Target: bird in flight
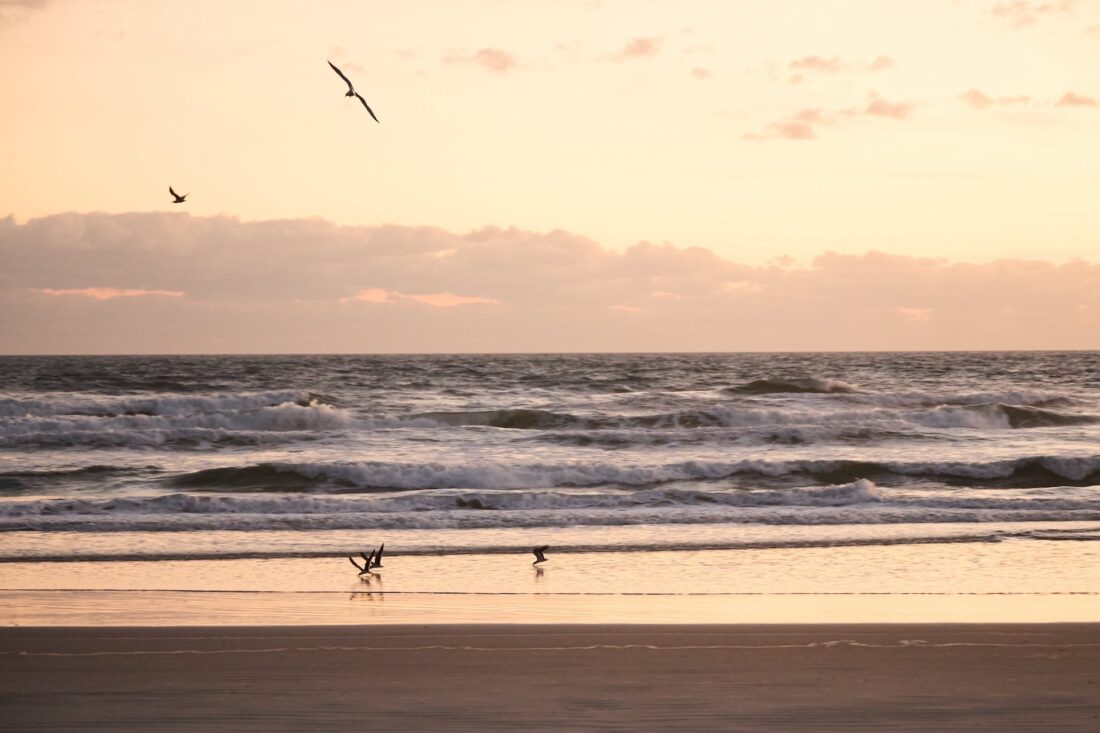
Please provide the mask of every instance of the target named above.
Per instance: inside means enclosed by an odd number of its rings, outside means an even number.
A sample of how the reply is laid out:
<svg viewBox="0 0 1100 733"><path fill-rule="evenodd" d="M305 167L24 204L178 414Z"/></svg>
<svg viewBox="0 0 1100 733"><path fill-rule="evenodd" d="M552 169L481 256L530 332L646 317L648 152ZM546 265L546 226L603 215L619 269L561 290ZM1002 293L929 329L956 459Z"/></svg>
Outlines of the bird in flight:
<svg viewBox="0 0 1100 733"><path fill-rule="evenodd" d="M328 61L329 66L341 77L348 86L348 90L344 96L358 98L368 112L375 121L380 123L377 117L364 98L355 90L351 81L330 61Z"/></svg>
<svg viewBox="0 0 1100 733"><path fill-rule="evenodd" d="M375 554L373 550L369 556L363 553L360 554L364 561L364 565L360 566L353 557L348 557L349 562L358 570L360 576L369 575L370 570Z"/></svg>
<svg viewBox="0 0 1100 733"><path fill-rule="evenodd" d="M190 193L181 195L175 192L171 185L169 188L170 194L174 197L174 201L172 203L176 204L185 202L187 197Z"/></svg>
<svg viewBox="0 0 1100 733"><path fill-rule="evenodd" d="M381 561L384 550L384 541L378 549L376 553L373 553L373 565L370 565L370 567L378 568L382 568L383 566Z"/></svg>
<svg viewBox="0 0 1100 733"><path fill-rule="evenodd" d="M544 554L549 548L548 544L547 546L534 547L532 551L537 560L531 564L536 565L548 561Z"/></svg>

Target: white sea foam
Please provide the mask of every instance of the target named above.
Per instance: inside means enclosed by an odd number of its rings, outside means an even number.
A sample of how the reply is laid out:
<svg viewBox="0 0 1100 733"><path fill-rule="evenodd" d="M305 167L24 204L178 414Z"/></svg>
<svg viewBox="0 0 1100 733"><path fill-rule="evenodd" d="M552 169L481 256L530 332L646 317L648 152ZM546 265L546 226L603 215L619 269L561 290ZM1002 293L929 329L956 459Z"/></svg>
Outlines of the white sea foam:
<svg viewBox="0 0 1100 733"><path fill-rule="evenodd" d="M890 490L863 480L848 484L780 490L727 490L705 491L662 488L635 492L603 491L440 491L346 496L276 495L198 496L183 494L132 498L6 502L0 506L0 529L118 531L243 529L466 528L664 524L746 523L780 525L901 524L1007 521L1100 520L1100 490L1076 488L1007 491L983 496L945 495L909 490Z"/></svg>

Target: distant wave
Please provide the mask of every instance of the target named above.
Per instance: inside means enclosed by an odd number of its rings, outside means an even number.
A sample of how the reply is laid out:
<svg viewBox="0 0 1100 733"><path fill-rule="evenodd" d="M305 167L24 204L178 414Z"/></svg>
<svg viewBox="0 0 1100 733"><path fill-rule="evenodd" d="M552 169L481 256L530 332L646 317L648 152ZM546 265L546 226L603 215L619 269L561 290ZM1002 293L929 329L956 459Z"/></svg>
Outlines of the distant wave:
<svg viewBox="0 0 1100 733"><path fill-rule="evenodd" d="M1016 490L964 496L951 492L886 489L864 479L846 484L778 490L710 490L663 487L633 491L442 491L350 496L273 494L269 495L208 496L186 494L105 499L11 501L0 505L0 530L147 531L395 528L400 529L652 525L726 523L793 525L958 523L963 522L1100 520L1100 490L1076 488Z"/></svg>
<svg viewBox="0 0 1100 733"><path fill-rule="evenodd" d="M821 482L846 483L862 478L901 477L943 481L1050 486L1071 483L1085 485L1100 483L1100 455L1084 456L1033 456L991 461L879 461L796 459L792 460L745 459L733 461L683 461L649 466L578 460L558 463L414 463L382 462L304 463L274 462L243 466L212 468L175 477L170 482L184 488L214 490L323 490L327 487L366 490L407 490L460 488L515 489L596 486L607 485L641 486L671 482L727 479L738 475L768 477L805 476Z"/></svg>
<svg viewBox="0 0 1100 733"><path fill-rule="evenodd" d="M1056 399L1048 392L997 392L944 395L863 392L843 381L805 378L789 380L763 379L718 392L652 392L635 396L623 403L612 401L583 409L555 409L517 406L492 409L418 412L409 414L369 414L323 394L302 390L201 394L164 394L119 396L66 393L0 399L0 448L115 447L160 447L197 448L259 445L313 440L330 433L481 427L540 433L605 431L606 435L571 440L554 435L546 439L563 444L623 446L692 442L693 438L653 436L658 434L720 428L747 429L737 441L796 444L848 439L870 441L887 437L921 437L922 429L1019 429L1059 427L1100 423L1100 416L1053 409ZM761 396L795 393L788 403ZM830 396L825 400L798 399L801 393ZM634 431L637 436L611 435L607 431ZM716 436L718 443L730 440L730 435Z"/></svg>
<svg viewBox="0 0 1100 733"><path fill-rule="evenodd" d="M154 472L158 470L155 466L135 467L96 464L82 467L51 470L22 470L0 472L0 494L9 494L40 487L44 484L58 484L65 485L74 481L90 481L97 482L106 478L148 472Z"/></svg>
<svg viewBox="0 0 1100 733"><path fill-rule="evenodd" d="M145 398L93 398L85 395L57 397L46 399L0 401L0 447L115 446L199 445L205 443L241 444L246 445L308 439L320 432L353 428L359 424L350 412L321 401L312 393L292 391L231 395L162 396Z"/></svg>
<svg viewBox="0 0 1100 733"><path fill-rule="evenodd" d="M270 391L238 393L129 395L119 396L61 392L36 397L20 398L0 398L0 417L61 416L116 417L131 416L179 416L249 410L292 403L304 406L311 404L324 404L323 397L304 390L278 390Z"/></svg>
<svg viewBox="0 0 1100 733"><path fill-rule="evenodd" d="M658 414L585 416L534 409L511 409L418 413L406 422L447 426L483 426L520 430L687 429L717 427L748 427L778 425L830 426L844 423L883 424L886 429L895 429L900 426L980 428L988 429L1044 427L1098 423L1100 416L1060 412L1030 406L995 403L942 406L929 409L903 410L889 408L813 410L801 405L786 409L723 405Z"/></svg>
<svg viewBox="0 0 1100 733"><path fill-rule="evenodd" d="M811 393L829 394L834 393L852 393L860 391L857 387L839 380L808 378L794 378L792 379L759 379L735 387L727 388L727 392L737 394L756 394Z"/></svg>

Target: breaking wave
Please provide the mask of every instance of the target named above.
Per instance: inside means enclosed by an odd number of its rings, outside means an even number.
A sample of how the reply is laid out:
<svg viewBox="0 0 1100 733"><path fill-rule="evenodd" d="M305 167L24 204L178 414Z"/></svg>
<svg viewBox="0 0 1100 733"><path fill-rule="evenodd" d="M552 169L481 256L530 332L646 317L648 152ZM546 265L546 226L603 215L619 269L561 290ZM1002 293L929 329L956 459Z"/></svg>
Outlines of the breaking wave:
<svg viewBox="0 0 1100 733"><path fill-rule="evenodd" d="M808 378L796 378L792 379L759 379L725 390L730 393L759 395L764 394L812 393L822 394L843 393L854 393L860 391L857 387L839 380Z"/></svg>
<svg viewBox="0 0 1100 733"><path fill-rule="evenodd" d="M780 525L884 524L1025 521L1100 520L1100 491L1070 488L990 492L986 495L955 495L883 488L866 479L845 484L780 490L682 489L662 487L633 491L600 490L510 491L429 491L347 496L288 495L200 496L180 493L154 497L25 501L0 505L0 530L180 531L222 529L278 530L383 528L400 529L582 526L601 525L749 523Z"/></svg>
<svg viewBox="0 0 1100 733"><path fill-rule="evenodd" d="M979 462L866 461L850 460L783 460L745 459L733 461L685 461L648 466L589 461L518 464L489 463L373 462L309 463L272 462L253 465L213 468L171 478L172 485L198 490L323 490L344 488L371 491L465 488L486 489L521 489L612 485L641 486L680 481L710 481L742 476L776 477L801 476L836 483L889 476L955 482L1002 482L1006 480L1029 486L1051 486L1069 483L1084 485L1100 483L1100 455L1072 457L1038 456Z"/></svg>

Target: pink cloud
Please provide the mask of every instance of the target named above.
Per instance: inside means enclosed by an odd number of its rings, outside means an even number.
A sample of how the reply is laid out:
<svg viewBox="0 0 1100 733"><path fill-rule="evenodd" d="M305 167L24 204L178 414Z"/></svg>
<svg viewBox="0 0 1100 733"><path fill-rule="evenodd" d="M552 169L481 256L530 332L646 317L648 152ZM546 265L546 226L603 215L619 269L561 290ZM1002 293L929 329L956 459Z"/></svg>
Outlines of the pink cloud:
<svg viewBox="0 0 1100 733"><path fill-rule="evenodd" d="M1059 100L1055 106L1062 107L1095 107L1100 106L1100 103L1094 98L1084 95L1077 94L1073 92L1066 92Z"/></svg>
<svg viewBox="0 0 1100 733"><path fill-rule="evenodd" d="M611 59L615 61L624 61L632 59L654 56L660 54L662 39L659 37L640 37L632 40L616 53L611 56Z"/></svg>
<svg viewBox="0 0 1100 733"><path fill-rule="evenodd" d="M864 109L863 114L871 116L885 117L898 120L907 119L914 108L914 104L887 101L876 93L872 93L871 98L866 108Z"/></svg>
<svg viewBox="0 0 1100 733"><path fill-rule="evenodd" d="M155 296L179 298L186 294L182 291L105 288L85 288L61 289L44 288L36 289L39 293L51 296L69 296L86 297L98 300L108 300L118 298L126 298Z"/></svg>
<svg viewBox="0 0 1100 733"><path fill-rule="evenodd" d="M0 0L0 26L10 23L18 22L27 18L32 11L44 9L53 0Z"/></svg>
<svg viewBox="0 0 1100 733"><path fill-rule="evenodd" d="M831 122L820 109L804 109L784 120L767 124L763 133L752 135L746 135L744 139L755 140L779 139L794 140L815 140L816 136L815 126Z"/></svg>
<svg viewBox="0 0 1100 733"><path fill-rule="evenodd" d="M448 292L433 293L401 296L409 300L439 308L449 308L466 305L474 305L479 304L494 305L501 304L499 299L474 296L461 296Z"/></svg>
<svg viewBox="0 0 1100 733"><path fill-rule="evenodd" d="M813 71L823 73L835 73L840 71L845 66L840 58L835 56L827 59L816 55L812 55L790 62L788 68L793 71Z"/></svg>
<svg viewBox="0 0 1100 733"><path fill-rule="evenodd" d="M1032 25L1045 17L1072 12L1078 0L1060 0L1049 2L1037 2L1026 0L1011 0L995 3L991 10L992 16L1007 23L1013 27L1020 28Z"/></svg>
<svg viewBox="0 0 1100 733"><path fill-rule="evenodd" d="M391 291L381 288L371 288L359 291L353 296L341 298L340 303L364 302L374 304L392 304L402 301L410 301L438 308L451 308L466 305L484 304L495 305L501 303L499 299L476 296L462 296L447 292L412 294Z"/></svg>
<svg viewBox="0 0 1100 733"><path fill-rule="evenodd" d="M613 304L608 307L612 310L625 313L640 313L643 309L639 307L621 304Z"/></svg>
<svg viewBox="0 0 1100 733"><path fill-rule="evenodd" d="M519 64L513 55L500 49L490 48L483 48L471 54L463 53L451 53L444 59L444 63L451 64L471 64L480 66L490 71L498 73L505 73L515 68Z"/></svg>
<svg viewBox="0 0 1100 733"><path fill-rule="evenodd" d="M707 249L651 243L616 249L568 232L491 227L461 234L431 227L346 227L315 219L241 222L235 219L149 212L138 214L61 214L20 223L0 217L0 353L171 353L252 352L649 351L1100 348L1100 261L1010 260L972 263L874 253L863 255L827 254L810 261L784 259L749 265ZM37 290L59 286L113 282L119 291L140 289L143 282L186 297L121 297L91 308L89 297L50 297Z"/></svg>
<svg viewBox="0 0 1100 733"><path fill-rule="evenodd" d="M691 72L692 77L698 80L705 80L709 79L713 76L712 72L705 68L699 67L694 67Z"/></svg>
<svg viewBox="0 0 1100 733"><path fill-rule="evenodd" d="M898 306L896 309L901 316L910 321L918 323L925 323L931 320L934 310L929 308L919 308Z"/></svg>
<svg viewBox="0 0 1100 733"><path fill-rule="evenodd" d="M838 56L826 58L818 55L810 55L790 62L787 67L790 74L787 81L792 84L797 84L804 80L808 74L837 74L843 72L879 72L894 67L897 63L890 57L881 55L868 62L853 62L845 61Z"/></svg>
<svg viewBox="0 0 1100 733"><path fill-rule="evenodd" d="M994 106L1015 105L1025 104L1030 101L1030 97L1026 96L1011 96L991 97L977 89L972 88L960 95L960 100L965 104L976 110L984 110Z"/></svg>
<svg viewBox="0 0 1100 733"><path fill-rule="evenodd" d="M371 289L361 290L353 296L340 299L341 304L355 301L373 303L390 303L395 302L387 290L380 288L369 288Z"/></svg>

